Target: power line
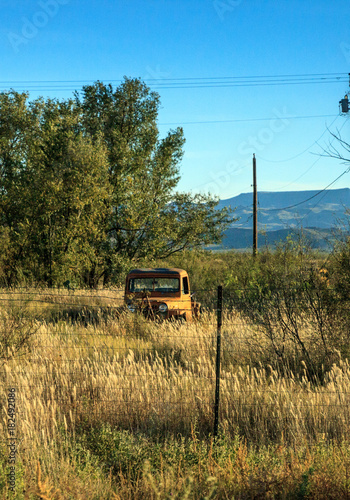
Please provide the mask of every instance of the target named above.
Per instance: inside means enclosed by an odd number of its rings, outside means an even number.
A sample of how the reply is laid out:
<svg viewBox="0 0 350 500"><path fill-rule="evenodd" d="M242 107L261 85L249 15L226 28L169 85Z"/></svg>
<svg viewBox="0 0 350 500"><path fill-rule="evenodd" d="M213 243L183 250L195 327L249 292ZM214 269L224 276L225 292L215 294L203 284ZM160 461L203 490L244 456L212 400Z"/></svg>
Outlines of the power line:
<svg viewBox="0 0 350 500"><path fill-rule="evenodd" d="M295 179L287 184L286 184L279 189L282 189L292 184L297 181L301 178L313 168L317 162L319 162L321 158L321 156L319 156L311 165L311 166L307 168L304 172ZM329 129L327 126L325 130L322 134L308 149L310 149L314 144L318 144L318 142ZM346 123L345 120L340 128L339 132L339 134L345 125ZM331 124L330 127L331 127L339 116L339 114ZM330 143L331 146L334 141L335 141L335 138L333 138ZM300 155L296 155L296 157L301 155L299 154Z"/></svg>
<svg viewBox="0 0 350 500"><path fill-rule="evenodd" d="M279 117L274 116L272 117L261 118L241 119L214 120L200 121L193 121L187 122L181 121L181 125L207 124L233 123L252 122L264 121L277 120ZM328 118L331 117L336 119L339 115L310 115L288 116L287 120L300 119ZM166 123L161 123L158 125L165 126L174 126L179 125L180 122L168 122ZM318 140L324 135L325 131ZM331 123L333 124L335 120ZM308 149L312 146L311 145Z"/></svg>
<svg viewBox="0 0 350 500"><path fill-rule="evenodd" d="M290 81L285 83L277 82L269 82L265 83L261 82L231 83L204 84L198 85L199 84L187 85L172 85L154 84L154 86L150 84L151 87L157 90L173 90L178 89L182 90L187 89L214 88L223 88L246 87L275 86L279 86L324 83L339 83L339 81L308 81L294 82ZM48 86L33 87L29 86L24 87L24 86L11 85L10 88L3 86L0 87L0 91L7 91L14 87L19 91L26 92L24 91L41 92L45 91L64 92L73 92L77 90L77 88L72 86L67 87L61 86L56 86L52 87ZM340 82L346 82L345 79Z"/></svg>
<svg viewBox="0 0 350 500"><path fill-rule="evenodd" d="M335 183L343 176L350 171L350 167L349 167L344 171L340 174L340 175L324 188L315 194L308 198L304 200L293 205L281 208L267 209L260 209L258 210L270 211L268 212L275 211L279 211L291 209L301 205L309 201L318 196L325 191L331 186Z"/></svg>
<svg viewBox="0 0 350 500"><path fill-rule="evenodd" d="M272 75L262 76L241 76L209 77L198 77L145 79L149 86L161 89L178 89L201 88L218 88L248 86L275 86L303 84L334 83L347 82L347 73L322 73L320 74ZM10 80L8 81L0 81L2 87L5 85L26 86L27 90L38 91L48 90L55 91L62 91L77 90L71 85L89 85L93 81L85 80ZM124 80L116 79L106 79L110 84L120 84Z"/></svg>
<svg viewBox="0 0 350 500"><path fill-rule="evenodd" d="M287 82L259 82L229 83L205 84L197 85L199 84L191 85L167 85L157 84L154 88L161 89L187 89L210 88L220 88L243 87L249 87L270 86L274 86L297 85L304 84L327 83L339 83L339 81L298 81L300 82L292 81ZM345 79L340 82L346 82Z"/></svg>
<svg viewBox="0 0 350 500"><path fill-rule="evenodd" d="M297 78L310 78L308 79L316 78L333 77L339 79L348 75L348 73L314 73L274 75L227 76L219 77L218 76L212 77L190 77L168 78L146 78L145 81L166 81L170 82L183 81L193 81L228 80L256 79L257 80L266 78L270 79L275 78L288 78L292 79ZM89 79L81 80L0 80L0 84L15 83L81 83L79 84L95 81L101 81L105 80L110 82L121 83L124 79L116 79L106 78L104 79L99 79L93 80Z"/></svg>
<svg viewBox="0 0 350 500"><path fill-rule="evenodd" d="M314 73L294 74L272 75L265 75L235 76L213 77L193 77L171 78L162 78L162 80L179 80L183 81L188 80L210 80L219 78L223 80L228 79L251 79L274 78L298 78L305 77L309 78L316 77L334 77L339 78L344 75L344 76L348 76L348 73L342 72L338 73ZM151 79L146 80L154 80L158 81L160 79L155 78Z"/></svg>
<svg viewBox="0 0 350 500"><path fill-rule="evenodd" d="M314 146L324 135L328 130L335 122L339 117L339 113L338 115L333 115L335 118L329 126L329 128L327 125L325 129L318 139L315 140L309 147L305 149L301 152L294 156L286 159L280 160L270 160L262 158L259 154L259 159L260 159L268 163L282 163L287 162L293 160L302 155ZM319 117L323 117L320 114ZM327 115L329 117L332 115Z"/></svg>
<svg viewBox="0 0 350 500"><path fill-rule="evenodd" d="M245 119L213 121L191 122L182 122L183 125L189 124L216 123L239 122L262 121L266 121L275 119L277 117L271 117L269 118ZM307 115L305 116L298 116L288 117L288 119L306 119L328 117L335 117L330 126L332 126L340 115ZM313 166L321 159L319 158L313 162L311 166L306 169L298 178L284 186L285 187L291 184L300 178L313 168ZM294 157L295 158L299 156L309 149L321 139L328 129L327 127L319 138L315 141L305 150ZM195 186L196 189L215 183L215 178L214 178ZM178 124L176 123L163 123L158 125L167 126L173 126ZM240 170L246 169L250 164L249 165L241 166ZM259 156L259 159L266 161ZM343 128L344 124L343 124L340 130ZM249 208L247 206L242 208ZM225 170L223 174L226 174Z"/></svg>
<svg viewBox="0 0 350 500"><path fill-rule="evenodd" d="M293 184L297 181L299 180L315 166L315 164L319 162L321 158L322 157L319 157L300 175L295 179L287 184L283 185L280 189L283 189Z"/></svg>

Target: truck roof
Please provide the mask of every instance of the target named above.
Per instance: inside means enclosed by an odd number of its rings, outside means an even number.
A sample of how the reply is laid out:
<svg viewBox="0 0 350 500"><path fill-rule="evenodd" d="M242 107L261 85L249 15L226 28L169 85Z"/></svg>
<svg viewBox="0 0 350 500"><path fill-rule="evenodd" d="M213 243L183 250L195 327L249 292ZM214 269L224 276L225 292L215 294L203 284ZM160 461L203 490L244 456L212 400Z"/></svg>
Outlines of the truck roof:
<svg viewBox="0 0 350 500"><path fill-rule="evenodd" d="M177 268L153 268L155 269L147 268L140 268L138 269L134 269L129 272L128 275L133 274L160 274L175 275L186 274L187 276L187 272L185 270Z"/></svg>

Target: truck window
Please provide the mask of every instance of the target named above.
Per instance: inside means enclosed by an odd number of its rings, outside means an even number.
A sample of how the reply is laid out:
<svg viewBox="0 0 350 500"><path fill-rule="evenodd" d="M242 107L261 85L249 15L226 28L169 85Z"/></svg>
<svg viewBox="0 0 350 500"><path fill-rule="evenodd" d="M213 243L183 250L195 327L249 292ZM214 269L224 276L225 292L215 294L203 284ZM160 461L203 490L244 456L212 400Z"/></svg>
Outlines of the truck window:
<svg viewBox="0 0 350 500"><path fill-rule="evenodd" d="M142 292L150 292L171 293L175 293L179 291L179 278L157 277L140 277L138 278L131 278L129 281L129 291L133 293Z"/></svg>
<svg viewBox="0 0 350 500"><path fill-rule="evenodd" d="M188 277L183 277L183 294L188 294L189 292L189 288Z"/></svg>

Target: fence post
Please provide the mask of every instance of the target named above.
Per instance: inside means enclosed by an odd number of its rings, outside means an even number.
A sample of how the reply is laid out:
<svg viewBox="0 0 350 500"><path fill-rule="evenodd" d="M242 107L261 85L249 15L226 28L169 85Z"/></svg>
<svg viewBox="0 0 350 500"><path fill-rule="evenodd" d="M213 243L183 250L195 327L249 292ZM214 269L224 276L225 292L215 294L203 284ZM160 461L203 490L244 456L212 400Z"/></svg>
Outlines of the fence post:
<svg viewBox="0 0 350 500"><path fill-rule="evenodd" d="M216 438L218 433L219 417L219 411L220 389L220 373L221 351L221 337L222 315L222 286L218 286L217 307L217 340L216 363L216 373L215 380L216 378L215 393L214 416L214 429L213 433L214 435L214 439Z"/></svg>

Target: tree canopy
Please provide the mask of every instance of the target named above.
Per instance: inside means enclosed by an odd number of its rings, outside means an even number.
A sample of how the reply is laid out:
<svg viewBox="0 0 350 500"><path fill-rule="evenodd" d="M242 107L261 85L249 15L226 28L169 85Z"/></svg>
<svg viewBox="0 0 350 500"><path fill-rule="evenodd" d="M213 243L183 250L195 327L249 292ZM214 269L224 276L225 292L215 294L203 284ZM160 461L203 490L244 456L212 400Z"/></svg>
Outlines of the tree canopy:
<svg viewBox="0 0 350 500"><path fill-rule="evenodd" d="M70 99L63 100L39 98L30 102L28 94L12 91L0 93L0 270L2 279L10 286L24 279L54 285L70 279L95 288L102 279L106 283L117 278L123 266L145 259L163 258L181 250L220 241L224 230L233 219L229 211L216 209L217 200L208 195L176 192L176 187L180 178L179 169L185 141L182 128L170 130L165 138L160 138L157 122L160 103L159 96L138 79L125 78L118 88L98 82L84 87Z"/></svg>

